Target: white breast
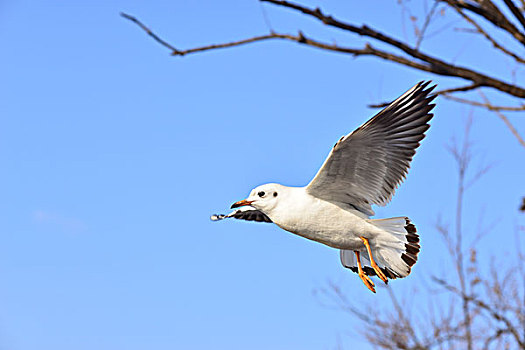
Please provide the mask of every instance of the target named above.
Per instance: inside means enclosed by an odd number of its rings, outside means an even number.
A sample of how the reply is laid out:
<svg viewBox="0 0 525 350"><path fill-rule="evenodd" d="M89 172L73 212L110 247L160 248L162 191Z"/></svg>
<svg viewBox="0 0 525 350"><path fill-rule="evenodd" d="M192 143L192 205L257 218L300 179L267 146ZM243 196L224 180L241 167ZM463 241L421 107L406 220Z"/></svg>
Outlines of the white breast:
<svg viewBox="0 0 525 350"><path fill-rule="evenodd" d="M376 227L368 223L366 215L355 210L343 208L327 201L311 196L302 188L289 188L285 196L282 197L277 207L273 209L269 215L273 222L283 229L306 238L322 243L335 248L344 249L351 249L362 246L362 242L359 237L362 236L368 237L374 234Z"/></svg>

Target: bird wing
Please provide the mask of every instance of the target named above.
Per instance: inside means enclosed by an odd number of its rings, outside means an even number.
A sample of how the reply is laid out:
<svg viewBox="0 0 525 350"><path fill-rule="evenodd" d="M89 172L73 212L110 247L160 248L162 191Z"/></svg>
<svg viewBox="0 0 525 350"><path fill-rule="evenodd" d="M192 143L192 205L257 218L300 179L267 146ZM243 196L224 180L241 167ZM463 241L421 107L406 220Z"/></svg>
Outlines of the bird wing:
<svg viewBox="0 0 525 350"><path fill-rule="evenodd" d="M431 82L420 82L414 86L353 132L341 138L335 145L330 154L317 174L306 188L307 192L313 196L328 201L350 205L369 215L373 215L372 204L383 206L390 201L397 187L405 178L416 149L423 138L433 114L429 113L435 105L430 103L437 95L429 95L435 86L425 89Z"/></svg>
<svg viewBox="0 0 525 350"><path fill-rule="evenodd" d="M250 206L246 206L235 210L229 214L225 215L226 214L214 214L209 218L213 221L217 221L222 220L228 218L233 218L242 220L262 222L266 222L271 223L272 221L267 215L260 211Z"/></svg>

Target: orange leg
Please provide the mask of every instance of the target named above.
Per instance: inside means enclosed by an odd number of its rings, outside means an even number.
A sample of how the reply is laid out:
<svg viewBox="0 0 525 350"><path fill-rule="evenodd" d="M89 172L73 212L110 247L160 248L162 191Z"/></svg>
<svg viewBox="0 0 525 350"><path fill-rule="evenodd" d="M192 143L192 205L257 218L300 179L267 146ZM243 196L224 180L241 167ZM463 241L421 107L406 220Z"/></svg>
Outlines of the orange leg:
<svg viewBox="0 0 525 350"><path fill-rule="evenodd" d="M363 237L360 237L364 244L367 250L371 264L371 266L374 270L379 278L386 284L388 283L388 279L387 278L376 263L373 258L370 246L368 241L369 240Z"/></svg>
<svg viewBox="0 0 525 350"><path fill-rule="evenodd" d="M374 284L371 279L367 276L365 274L362 268L361 262L360 259L360 252L358 251L353 251L356 255L358 267L358 274L359 276L362 280L366 287L374 293L376 293L374 286Z"/></svg>

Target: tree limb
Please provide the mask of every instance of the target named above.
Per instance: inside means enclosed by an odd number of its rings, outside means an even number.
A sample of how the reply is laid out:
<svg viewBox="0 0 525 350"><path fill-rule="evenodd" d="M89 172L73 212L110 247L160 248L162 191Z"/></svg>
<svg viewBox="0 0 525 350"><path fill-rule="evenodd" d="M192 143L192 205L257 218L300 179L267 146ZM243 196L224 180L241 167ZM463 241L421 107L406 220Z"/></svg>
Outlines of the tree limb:
<svg viewBox="0 0 525 350"><path fill-rule="evenodd" d="M440 0L452 6L457 6L463 9L465 9L482 17L494 25L504 30L510 34L522 44L525 45L525 35L518 30L501 12L497 6L490 0L479 1L481 6L478 6L469 1L461 0Z"/></svg>
<svg viewBox="0 0 525 350"><path fill-rule="evenodd" d="M479 107L482 107L487 109L491 111L513 111L511 112L520 111L525 111L525 103L520 106L498 106L490 104L461 98L444 93L440 94L445 98L458 102L468 104Z"/></svg>
<svg viewBox="0 0 525 350"><path fill-rule="evenodd" d="M271 39L285 39L300 42L302 40L300 36L273 33L266 35L262 35L236 41L218 44L214 44L188 49L184 50L180 50L168 43L153 32L149 28L136 18L125 13L121 13L121 16L135 23L156 41L171 51L171 55L176 56L183 56L188 54L217 49L238 46L259 41L263 41ZM345 51L351 51L351 49L346 49Z"/></svg>
<svg viewBox="0 0 525 350"><path fill-rule="evenodd" d="M478 84L471 84L461 87L453 88L440 90L435 93L438 94L447 94L455 92L464 92L476 89L477 88L481 86Z"/></svg>
<svg viewBox="0 0 525 350"><path fill-rule="evenodd" d="M458 102L472 105L478 107L482 107L487 109L491 111L510 111L514 112L519 111L525 111L525 104L518 106L498 106L486 103L479 102L461 98L449 94L459 92L464 92L477 89L481 86L478 84L469 84L469 85L453 88L436 91L435 94L443 96L445 98ZM392 102L382 102L384 103L372 104L367 105L370 108L382 108L387 106Z"/></svg>
<svg viewBox="0 0 525 350"><path fill-rule="evenodd" d="M272 39L281 39L288 40L318 48L341 53L351 54L355 56L364 55L372 55L378 57L424 71L433 72L432 68L428 66L388 52L377 49L368 44L362 49L344 47L333 44L324 43L307 37L300 31L297 35L273 33L225 43L202 46L185 50L180 50L162 40L138 20L131 16L123 14L123 17L131 20L138 25L157 41L172 51L172 55L177 56L181 56L193 53L228 47L238 46L250 43Z"/></svg>
<svg viewBox="0 0 525 350"><path fill-rule="evenodd" d="M395 55L375 48L368 44L362 49L344 47L332 44L323 43L307 37L301 32L297 35L273 33L220 44L213 44L184 50L180 50L171 45L160 38L137 19L129 15L122 13L122 16L132 21L138 25L158 42L172 51L171 54L177 56L182 56L193 53L242 45L259 41L274 39L288 40L318 48L341 53L351 54L355 56L366 55L371 55L421 70L432 72L430 68L421 64L408 60L404 57ZM495 106L488 103L482 103L448 95L454 92L464 92L478 88L482 85L476 83L465 86L437 91L436 94L442 95L446 98L456 101L486 108L492 111L521 111L525 110L525 104L517 107L503 106ZM387 106L390 102L375 104L367 106L373 108L381 108ZM511 130L515 130L511 125ZM521 138L518 136L521 144Z"/></svg>
<svg viewBox="0 0 525 350"><path fill-rule="evenodd" d="M414 68L428 70L423 65L408 61L402 57L398 56L379 50L367 45L362 49L343 47L333 44L329 44L308 38L301 32L296 35L288 34L272 33L265 35L256 36L241 40L218 44L214 44L202 46L184 50L180 50L160 38L136 18L122 12L123 17L130 20L135 23L158 42L164 46L170 49L172 55L177 56L182 56L193 53L217 49L238 46L259 41L263 41L273 39L281 39L288 40L322 49L356 55L374 55L400 63L410 65Z"/></svg>
<svg viewBox="0 0 525 350"><path fill-rule="evenodd" d="M506 331L512 334L516 341L520 346L521 348L525 348L525 343L521 339L519 333L511 322L506 317L499 313L487 304L473 296L471 296L464 294L455 287L449 284L445 281L439 278L433 277L434 281L439 284L446 289L450 291L471 303L488 312L494 320L500 321L504 323L506 327Z"/></svg>
<svg viewBox="0 0 525 350"><path fill-rule="evenodd" d="M521 24L523 28L524 30L525 28L525 19L523 15L520 11L514 4L511 0L503 0L506 5L513 14L515 17Z"/></svg>
<svg viewBox="0 0 525 350"><path fill-rule="evenodd" d="M509 330L503 329L497 329L495 333L486 339L483 348L484 350L488 350L491 348L489 347L491 343L499 338L503 335L510 332L507 331Z"/></svg>
<svg viewBox="0 0 525 350"><path fill-rule="evenodd" d="M476 28L477 32L483 35L488 41L492 43L493 46L501 51L506 54L514 58L517 62L521 63L525 63L525 59L512 52L504 47L500 44L491 36L476 22L462 11L458 6L452 6L460 16Z"/></svg>
<svg viewBox="0 0 525 350"><path fill-rule="evenodd" d="M419 70L441 75L461 78L471 81L470 85L439 91L437 93L448 99L488 109L497 113L520 143L525 147L525 142L507 118L499 111L525 111L525 104L516 107L508 106L494 106L487 101L483 103L460 98L451 95L451 93L473 90L483 87L490 87L517 97L525 97L525 88L510 84L464 67L457 66L421 52L417 47L413 48L407 44L364 25L358 27L351 24L345 23L324 14L318 7L314 10L285 0L259 0L301 12L322 22L326 25L349 31L362 36L368 37L405 52L410 58L373 47L370 43L366 43L364 48L343 47L336 44L330 44L306 37L301 31L296 35L271 32L270 34L256 36L236 41L208 45L181 50L162 39L136 18L125 13L121 13L121 16L136 24L157 42L170 50L172 55L179 56L206 51L243 45L256 42L274 39L287 40L325 50L359 56L369 55ZM522 58L506 49L498 43L472 19L461 10L466 9L472 12L493 20L499 16L503 16L496 7L497 14L487 14L486 9L463 1L449 0L437 0L445 2L455 9L464 19L470 23L497 48L515 59L521 63L525 62ZM486 0L485 7L495 7L490 1ZM382 107L388 104L376 104L369 107Z"/></svg>
<svg viewBox="0 0 525 350"><path fill-rule="evenodd" d="M352 32L359 35L369 37L401 50L410 56L424 62L426 67L428 67L427 71L440 75L459 77L480 85L494 88L517 97L525 97L525 88L510 84L464 67L457 66L426 54L417 49L411 47L403 42L375 30L365 25L359 27L343 22L325 14L318 8L314 10L285 0L259 0L298 11L315 18L322 22L326 25Z"/></svg>
<svg viewBox="0 0 525 350"><path fill-rule="evenodd" d="M311 39L306 38L303 34L295 35L272 33L232 42L210 45L183 50L178 49L162 39L136 18L124 13L120 14L125 18L135 23L156 41L171 50L172 55L178 56L210 50L231 47L271 39L283 39L293 41L322 49L356 55L372 55L378 57L410 67L440 75L459 77L468 80L477 85L491 87L518 97L525 97L525 89L485 75L463 67L456 66L425 54L418 50L410 47L404 43L365 26L358 27L336 20L330 16L326 16L318 9L314 10L285 1L275 0L261 0L300 11L316 18L327 25L347 30L357 34L369 37L399 49L421 62L374 48L369 43L362 49L349 48L331 44L327 44Z"/></svg>

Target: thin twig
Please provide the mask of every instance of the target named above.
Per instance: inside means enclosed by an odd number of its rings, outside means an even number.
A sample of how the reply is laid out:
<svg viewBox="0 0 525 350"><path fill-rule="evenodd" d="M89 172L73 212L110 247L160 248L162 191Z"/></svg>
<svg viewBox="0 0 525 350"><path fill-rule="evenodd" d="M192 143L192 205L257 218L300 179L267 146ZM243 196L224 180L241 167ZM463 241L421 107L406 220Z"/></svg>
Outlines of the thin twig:
<svg viewBox="0 0 525 350"><path fill-rule="evenodd" d="M170 44L159 37L146 26L136 18L132 16L122 12L121 11L120 15L125 18L133 22L139 26L141 28L156 41L162 45L168 48L173 52L177 52L178 50Z"/></svg>
<svg viewBox="0 0 525 350"><path fill-rule="evenodd" d="M269 17L264 6L260 1L259 4L263 19L270 33L274 33L274 32L273 28L269 19Z"/></svg>
<svg viewBox="0 0 525 350"><path fill-rule="evenodd" d="M300 42L301 38L297 36L285 34L271 33L272 34L263 35L226 43L217 44L213 44L205 46L178 51L172 53L173 56L183 56L189 54L210 50L226 48L243 45L259 41L262 41L272 39L283 39L295 41Z"/></svg>
<svg viewBox="0 0 525 350"><path fill-rule="evenodd" d="M490 0L478 1L474 2L461 0L440 0L452 6L456 6L469 11L477 15L482 17L493 25L502 29L511 35L522 44L525 45L525 35L519 31L513 23L509 21L494 3ZM477 3L480 3L479 7Z"/></svg>
<svg viewBox="0 0 525 350"><path fill-rule="evenodd" d="M387 287L388 294L397 313L399 321L403 324L405 328L412 338L416 348L422 348L421 344L413 327L410 321L405 314L395 295L391 289Z"/></svg>
<svg viewBox="0 0 525 350"><path fill-rule="evenodd" d="M242 45L258 41L262 41L270 39L286 39L295 41L299 41L300 37L290 35L273 33L266 35L257 36L246 39L226 43L209 45L185 50L180 50L168 43L153 32L149 28L136 18L125 13L121 13L121 16L135 23L156 41L170 50L172 55L177 56L182 56L193 53L205 51Z"/></svg>
<svg viewBox="0 0 525 350"><path fill-rule="evenodd" d="M461 98L451 95L444 93L440 94L445 98L458 102L468 104L479 107L485 108L491 111L510 111L508 112L525 111L525 103L520 106L499 106L480 102Z"/></svg>
<svg viewBox="0 0 525 350"><path fill-rule="evenodd" d="M455 88L453 88L440 90L434 93L437 94L447 94L455 92L464 92L476 89L480 87L480 85L478 84L472 84L464 86Z"/></svg>
<svg viewBox="0 0 525 350"><path fill-rule="evenodd" d="M463 92L473 90L478 88L481 86L478 84L469 84L469 85L453 88L441 90L435 92L436 95L447 94L457 92ZM384 103L372 104L367 105L367 107L372 108L383 108L389 105L392 102L382 102Z"/></svg>
<svg viewBox="0 0 525 350"><path fill-rule="evenodd" d="M511 132L522 146L525 147L525 141L521 136L517 130L512 124L506 116L499 111L495 110L496 115L503 121ZM490 102L486 96L480 91L479 93L487 105L490 105Z"/></svg>
<svg viewBox="0 0 525 350"><path fill-rule="evenodd" d="M478 30L470 28L454 28L454 31L457 32L473 33L477 34L479 33Z"/></svg>
<svg viewBox="0 0 525 350"><path fill-rule="evenodd" d="M462 228L462 221L463 217L462 213L465 188L465 179L467 170L471 161L470 146L469 136L472 123L471 117L470 116L465 128L465 132L462 148L455 150L456 160L459 167L459 174L457 194L456 213L456 244L455 251L453 255L455 258L455 263L462 294L466 296L467 292L463 254L463 247L462 243L463 239ZM465 333L468 350L472 349L472 343L471 318L468 300L462 298L463 317L465 326Z"/></svg>
<svg viewBox="0 0 525 350"><path fill-rule="evenodd" d="M495 320L503 322L507 328L507 331L513 335L516 341L521 348L525 348L525 343L521 339L519 333L513 325L511 321L484 302L480 300L473 296L465 295L455 287L449 284L445 281L439 278L433 277L433 280L442 286L447 290L452 292L480 308L488 312Z"/></svg>
<svg viewBox="0 0 525 350"><path fill-rule="evenodd" d="M423 70L429 70L429 68L421 64L407 60L406 58L376 49L368 44L362 49L343 47L333 44L328 44L308 38L301 32L296 35L275 33L271 33L266 35L255 36L250 38L225 43L202 46L184 50L180 50L161 39L137 19L126 14L122 14L123 17L132 21L154 38L155 40L171 50L171 54L177 56L183 56L188 54L223 48L233 47L255 42L276 39L281 39L288 40L318 48L333 51L355 55L374 55L389 60Z"/></svg>
<svg viewBox="0 0 525 350"><path fill-rule="evenodd" d="M508 330L499 328L501 329L499 329L496 330L493 335L489 336L485 341L483 348L483 350L489 350L490 348L490 344L494 341L501 337L503 335L510 332Z"/></svg>
<svg viewBox="0 0 525 350"><path fill-rule="evenodd" d="M417 39L415 47L417 49L419 49L424 37L424 35L430 24L432 18L439 3L440 2L436 1L427 15L426 15L424 23L421 30L420 34Z"/></svg>
<svg viewBox="0 0 525 350"><path fill-rule="evenodd" d="M452 6L460 16L476 28L476 32L481 34L497 49L510 56L520 63L525 63L525 59L524 59L511 51L507 49L500 44L491 36L475 21L470 17L463 12L458 6Z"/></svg>

